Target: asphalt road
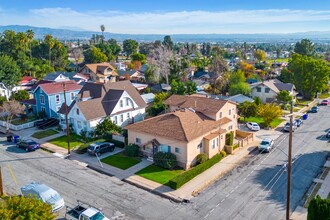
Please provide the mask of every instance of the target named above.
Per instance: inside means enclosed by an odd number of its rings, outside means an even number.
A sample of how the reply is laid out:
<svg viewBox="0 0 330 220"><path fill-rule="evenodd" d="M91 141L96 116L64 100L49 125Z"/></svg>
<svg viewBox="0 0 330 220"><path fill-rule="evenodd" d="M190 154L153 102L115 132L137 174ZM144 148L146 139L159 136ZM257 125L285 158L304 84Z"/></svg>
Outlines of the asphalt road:
<svg viewBox="0 0 330 220"><path fill-rule="evenodd" d="M41 150L27 153L4 141L0 143L0 163L2 170L5 189L7 193L20 193L19 188L23 185L35 181L44 183L57 190L63 197L67 205L73 206L77 199L87 202L102 209L105 214L113 219L257 219L285 219L287 173L284 165L287 158L286 154L288 147L288 133L284 133L275 142L275 149L267 154L260 154L256 151L234 169L214 184L205 190L198 196L192 199L190 204L178 204L120 181L114 177L110 177L81 166L72 161L59 158ZM324 139L325 130L330 129L330 107L320 107L319 113L309 115L309 119L293 133L293 143L292 199L291 206L292 211L300 203L304 194L310 185L314 177L320 172L330 148L330 144ZM64 210L59 213L59 218L63 216ZM7 166L9 165L12 171L13 176Z"/></svg>

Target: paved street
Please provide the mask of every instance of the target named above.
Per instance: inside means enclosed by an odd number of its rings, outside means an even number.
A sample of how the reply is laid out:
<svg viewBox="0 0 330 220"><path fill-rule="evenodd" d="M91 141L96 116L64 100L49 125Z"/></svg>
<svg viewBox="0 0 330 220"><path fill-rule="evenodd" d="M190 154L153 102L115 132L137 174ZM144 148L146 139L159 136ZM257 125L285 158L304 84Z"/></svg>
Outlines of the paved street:
<svg viewBox="0 0 330 220"><path fill-rule="evenodd" d="M2 168L5 190L12 193L19 193L20 186L35 181L40 181L59 191L64 198L67 205L73 206L77 199L93 204L97 207L101 207L105 214L113 218L122 216L122 219L268 219L284 219L285 214L287 173L285 171L286 155L288 144L288 133L283 133L275 142L275 149L266 155L255 152L242 162L233 170L192 200L190 204L178 204L145 191L120 181L116 178L103 175L79 165L75 162L56 157L47 152L41 151L27 153L4 141L0 143L0 161ZM319 113L309 114L309 118L303 125L294 132L293 157L293 178L292 201L291 206L292 210L299 204L305 192L325 161L326 156L329 152L330 145L323 136L326 129L330 128L329 118L330 106L328 107L320 107ZM16 185L7 166L11 167L17 181ZM59 214L63 215L64 210Z"/></svg>

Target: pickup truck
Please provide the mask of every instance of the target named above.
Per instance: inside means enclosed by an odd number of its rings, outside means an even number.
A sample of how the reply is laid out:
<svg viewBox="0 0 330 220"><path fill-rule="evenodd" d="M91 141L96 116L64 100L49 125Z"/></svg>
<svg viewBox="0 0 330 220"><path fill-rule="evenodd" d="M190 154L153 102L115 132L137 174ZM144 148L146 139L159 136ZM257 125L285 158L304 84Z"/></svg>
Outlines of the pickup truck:
<svg viewBox="0 0 330 220"><path fill-rule="evenodd" d="M66 207L66 211L65 218L68 220L110 220L106 217L105 217L103 213L99 210L91 206L86 203L80 202L82 201L77 200L78 205L76 207L72 208Z"/></svg>

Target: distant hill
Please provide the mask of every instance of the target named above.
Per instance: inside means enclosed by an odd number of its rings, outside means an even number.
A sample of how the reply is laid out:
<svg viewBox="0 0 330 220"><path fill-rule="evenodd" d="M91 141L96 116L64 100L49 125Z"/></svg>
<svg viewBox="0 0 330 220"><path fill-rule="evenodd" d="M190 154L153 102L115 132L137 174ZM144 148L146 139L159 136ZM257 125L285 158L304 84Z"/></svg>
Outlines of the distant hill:
<svg viewBox="0 0 330 220"><path fill-rule="evenodd" d="M315 42L321 42L330 43L330 31L319 31L317 32L307 32L284 34L175 34L171 35L172 39L177 42L296 42L302 38L306 38L310 39ZM90 39L93 34L101 34L101 32L86 31L63 29L56 29L44 27L38 27L15 25L10 25L6 26L0 26L0 32L3 32L5 30L12 30L16 32L24 32L29 29L33 30L35 34L35 38L43 38L47 34L51 34L56 38L60 40L86 40ZM120 34L105 32L104 35L106 39L113 38L119 41L122 41L126 39L133 39L139 41L147 41L163 40L165 35L155 34Z"/></svg>

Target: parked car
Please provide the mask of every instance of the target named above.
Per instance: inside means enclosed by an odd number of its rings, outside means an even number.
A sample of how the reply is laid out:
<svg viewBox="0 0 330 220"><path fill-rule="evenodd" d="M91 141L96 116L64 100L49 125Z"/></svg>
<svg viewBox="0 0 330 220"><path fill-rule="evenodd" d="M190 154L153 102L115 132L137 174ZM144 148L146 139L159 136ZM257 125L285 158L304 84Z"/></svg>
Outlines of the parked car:
<svg viewBox="0 0 330 220"><path fill-rule="evenodd" d="M321 100L323 101L319 104L324 105L329 105L330 101L328 100Z"/></svg>
<svg viewBox="0 0 330 220"><path fill-rule="evenodd" d="M303 120L301 119L295 119L294 121L296 122L297 126L298 127L299 127L303 124Z"/></svg>
<svg viewBox="0 0 330 220"><path fill-rule="evenodd" d="M37 196L35 197L39 199L46 203L50 204L52 207L52 211L54 212L59 210L63 208L65 204L64 200L63 199L58 192L44 184L42 184L37 182L33 182L31 183L26 185L22 187L21 188L22 195L28 197L32 197Z"/></svg>
<svg viewBox="0 0 330 220"><path fill-rule="evenodd" d="M106 152L113 152L115 148L115 145L113 143L105 142L96 142L89 145L88 150L87 150L90 155L99 155Z"/></svg>
<svg viewBox="0 0 330 220"><path fill-rule="evenodd" d="M16 146L19 148L23 148L24 149L28 152L29 151L34 151L40 148L40 144L39 144L36 142L32 140L28 139L26 140L20 140L18 141Z"/></svg>
<svg viewBox="0 0 330 220"><path fill-rule="evenodd" d="M78 204L77 206L71 209L67 207L66 210L67 208L65 215L65 219L70 220L109 220L108 218L104 216L104 215L100 210L78 200L77 202Z"/></svg>
<svg viewBox="0 0 330 220"><path fill-rule="evenodd" d="M266 138L262 140L259 146L259 152L270 152L270 149L271 151L274 145L274 143L273 139L269 138Z"/></svg>
<svg viewBox="0 0 330 220"><path fill-rule="evenodd" d="M254 131L259 131L260 129L260 127L257 123L253 122L249 122L245 125L251 130Z"/></svg>
<svg viewBox="0 0 330 220"><path fill-rule="evenodd" d="M290 130L290 122L287 122L284 127L283 130L289 132ZM297 122L295 121L293 121L292 128L293 133L297 128Z"/></svg>
<svg viewBox="0 0 330 220"><path fill-rule="evenodd" d="M330 138L330 129L328 129L326 136L328 138Z"/></svg>
<svg viewBox="0 0 330 220"><path fill-rule="evenodd" d="M55 118L52 118L44 120L42 123L37 124L37 127L41 129L45 129L50 127L57 126L59 124L59 120Z"/></svg>
<svg viewBox="0 0 330 220"><path fill-rule="evenodd" d="M317 106L313 106L311 109L312 114L313 113L317 113L318 111L318 107Z"/></svg>

